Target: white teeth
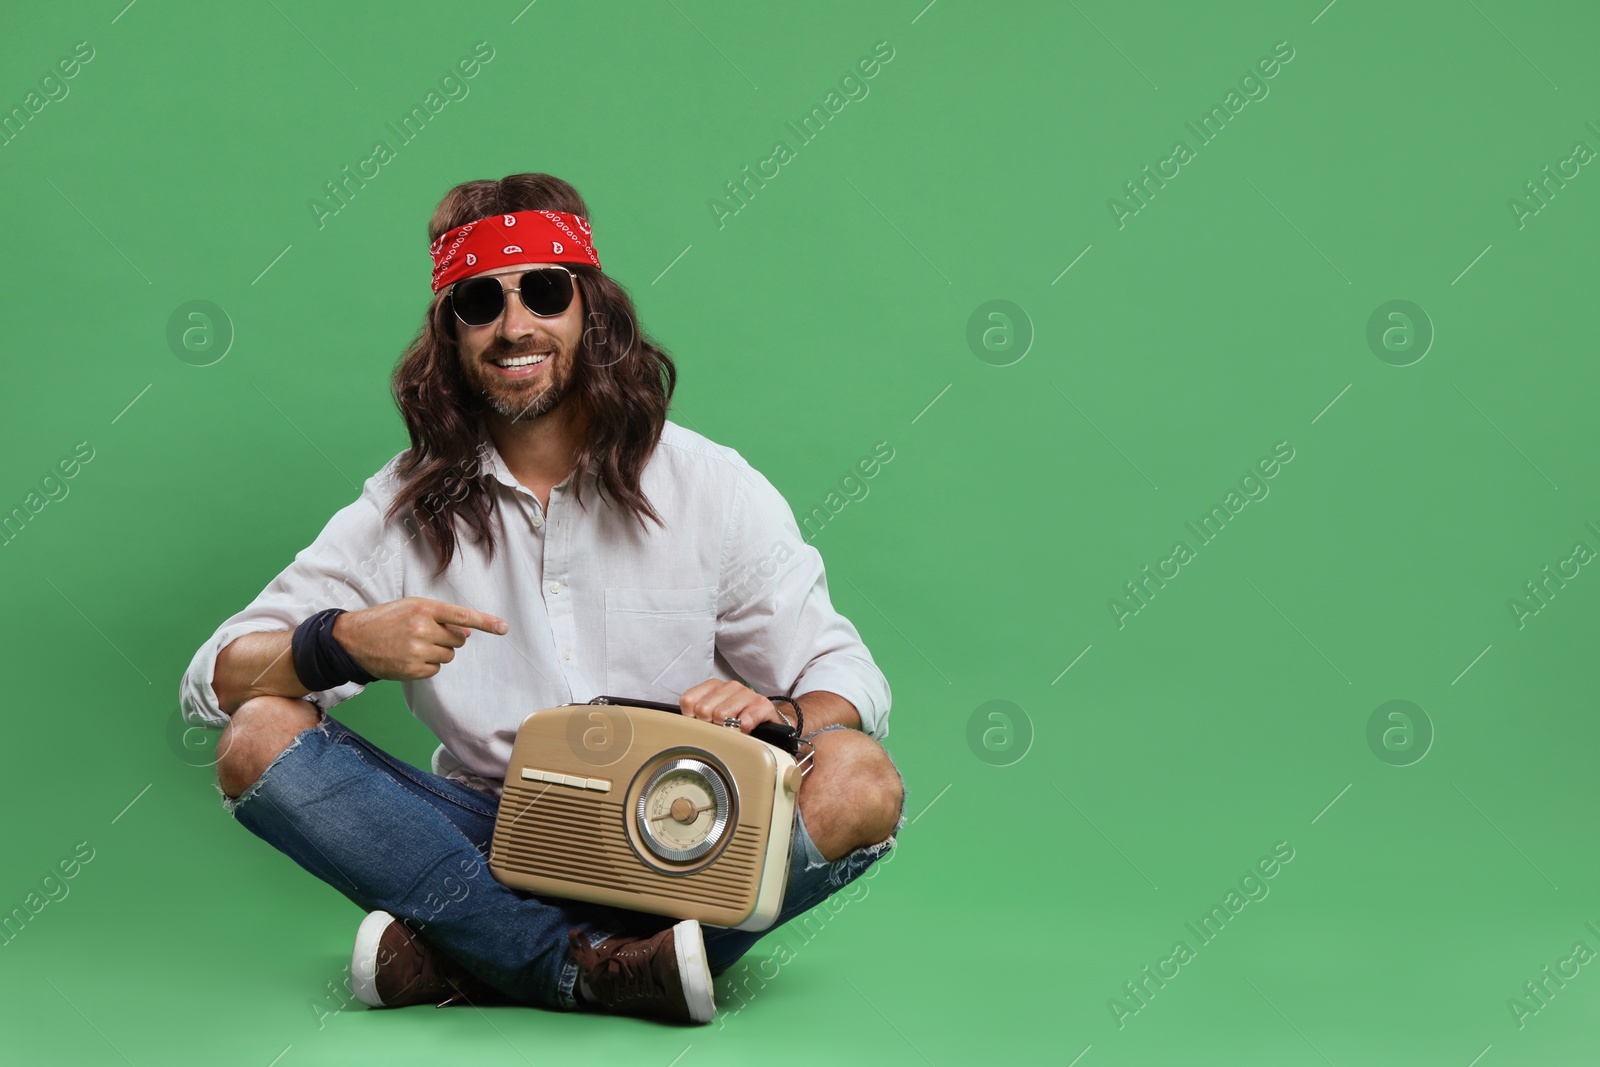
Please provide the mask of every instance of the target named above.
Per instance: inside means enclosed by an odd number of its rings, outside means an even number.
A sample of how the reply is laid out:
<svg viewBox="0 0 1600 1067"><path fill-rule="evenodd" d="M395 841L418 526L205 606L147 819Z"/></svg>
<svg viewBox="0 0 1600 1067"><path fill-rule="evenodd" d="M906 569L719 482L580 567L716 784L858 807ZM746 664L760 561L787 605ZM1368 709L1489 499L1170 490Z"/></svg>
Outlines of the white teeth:
<svg viewBox="0 0 1600 1067"><path fill-rule="evenodd" d="M493 361L499 366L506 368L516 368L534 365L541 363L549 357L547 353L534 356L514 357Z"/></svg>

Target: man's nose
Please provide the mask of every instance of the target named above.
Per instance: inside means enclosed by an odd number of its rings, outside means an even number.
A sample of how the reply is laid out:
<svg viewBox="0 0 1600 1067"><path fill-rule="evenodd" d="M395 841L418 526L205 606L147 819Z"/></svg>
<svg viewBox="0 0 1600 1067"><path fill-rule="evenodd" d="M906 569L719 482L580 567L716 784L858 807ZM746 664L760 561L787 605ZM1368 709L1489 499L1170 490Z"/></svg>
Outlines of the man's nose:
<svg viewBox="0 0 1600 1067"><path fill-rule="evenodd" d="M501 317L501 334L508 341L517 342L535 333L538 318L526 309L522 302L519 288L511 287L504 292L505 309Z"/></svg>

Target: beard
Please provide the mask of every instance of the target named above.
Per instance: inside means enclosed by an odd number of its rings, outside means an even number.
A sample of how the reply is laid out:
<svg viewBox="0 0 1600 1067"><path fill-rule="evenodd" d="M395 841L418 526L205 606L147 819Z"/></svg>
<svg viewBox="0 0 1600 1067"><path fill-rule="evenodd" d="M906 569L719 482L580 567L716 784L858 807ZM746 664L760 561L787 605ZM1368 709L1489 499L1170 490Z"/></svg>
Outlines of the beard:
<svg viewBox="0 0 1600 1067"><path fill-rule="evenodd" d="M518 346L498 341L476 359L460 356L462 372L469 387L481 401L510 424L532 421L556 409L566 397L569 383L562 351L558 343L530 340ZM553 344L554 352L547 360L542 373L523 381L507 381L486 366L489 361L522 355L531 355L550 350Z"/></svg>

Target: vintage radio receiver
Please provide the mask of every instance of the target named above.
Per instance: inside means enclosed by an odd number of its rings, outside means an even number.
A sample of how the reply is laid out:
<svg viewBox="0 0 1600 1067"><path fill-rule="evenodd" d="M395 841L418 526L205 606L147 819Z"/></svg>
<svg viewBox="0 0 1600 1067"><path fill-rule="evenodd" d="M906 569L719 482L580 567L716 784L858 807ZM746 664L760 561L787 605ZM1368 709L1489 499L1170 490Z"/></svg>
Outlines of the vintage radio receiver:
<svg viewBox="0 0 1600 1067"><path fill-rule="evenodd" d="M568 705L531 712L516 736L493 833L489 868L498 881L531 894L584 901L745 930L767 929L779 914L786 884L801 768L787 750L740 731L679 714L669 706L599 697L595 703Z"/></svg>

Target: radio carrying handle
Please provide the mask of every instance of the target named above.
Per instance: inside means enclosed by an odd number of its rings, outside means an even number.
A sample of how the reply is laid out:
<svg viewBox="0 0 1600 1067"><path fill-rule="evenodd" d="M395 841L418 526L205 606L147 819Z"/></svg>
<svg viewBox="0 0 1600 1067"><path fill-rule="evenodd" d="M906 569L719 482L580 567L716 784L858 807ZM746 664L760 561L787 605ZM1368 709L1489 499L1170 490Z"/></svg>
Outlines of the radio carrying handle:
<svg viewBox="0 0 1600 1067"><path fill-rule="evenodd" d="M752 729L750 735L789 754L792 758L801 761L800 748L803 743L810 747L808 742L803 742L793 727L782 723L762 722ZM593 705L620 705L641 707L676 714L682 714L680 706L662 702L615 696L601 695L586 703ZM809 763L809 756L804 762Z"/></svg>

